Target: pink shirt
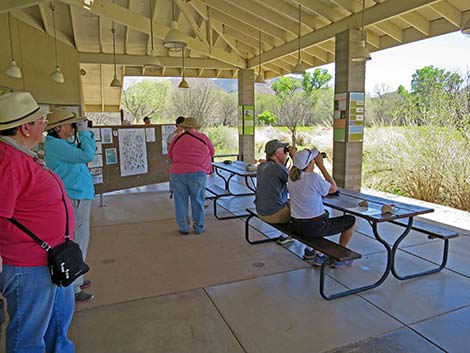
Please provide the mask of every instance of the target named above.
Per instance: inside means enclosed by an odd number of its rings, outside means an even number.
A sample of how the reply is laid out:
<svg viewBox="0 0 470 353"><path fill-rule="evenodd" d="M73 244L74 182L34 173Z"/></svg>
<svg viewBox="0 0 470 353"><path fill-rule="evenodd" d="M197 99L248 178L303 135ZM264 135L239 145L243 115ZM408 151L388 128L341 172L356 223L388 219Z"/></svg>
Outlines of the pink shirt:
<svg viewBox="0 0 470 353"><path fill-rule="evenodd" d="M0 251L4 264L15 266L43 266L48 264L48 253L43 249L30 237L6 219L13 217L41 239L53 247L63 243L66 223L66 213L62 197L63 191L68 212L69 222L69 233L72 239L75 227L74 210L66 194L64 186L59 177L51 171L45 169L29 155L7 144L0 141Z"/></svg>
<svg viewBox="0 0 470 353"><path fill-rule="evenodd" d="M169 147L169 157L173 162L170 168L170 173L177 174L182 174L198 172L204 172L208 174L212 172L211 162L215 151L212 143L206 135L191 129L190 133L184 133L174 138Z"/></svg>

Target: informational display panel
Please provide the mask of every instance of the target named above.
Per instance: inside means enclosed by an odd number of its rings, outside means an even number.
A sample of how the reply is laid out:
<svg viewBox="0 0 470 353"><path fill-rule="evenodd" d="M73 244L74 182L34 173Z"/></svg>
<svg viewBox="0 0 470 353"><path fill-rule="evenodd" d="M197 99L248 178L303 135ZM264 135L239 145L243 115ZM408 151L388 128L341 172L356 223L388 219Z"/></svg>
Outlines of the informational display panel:
<svg viewBox="0 0 470 353"><path fill-rule="evenodd" d="M238 109L239 117L238 116L239 128L239 134L242 135L254 135L254 126L255 122L254 117L254 106L252 105L240 105Z"/></svg>
<svg viewBox="0 0 470 353"><path fill-rule="evenodd" d="M167 131L171 125L117 125L115 126L94 126L93 131L96 139L99 143L94 160L89 166L95 185L96 194L168 181L170 164L166 152L166 143L162 138L162 131Z"/></svg>
<svg viewBox="0 0 470 353"><path fill-rule="evenodd" d="M334 101L334 120L333 124L334 130L333 134L334 142L360 142L363 140L364 128L365 100L365 94L362 92L350 92L348 93L343 93L335 94Z"/></svg>

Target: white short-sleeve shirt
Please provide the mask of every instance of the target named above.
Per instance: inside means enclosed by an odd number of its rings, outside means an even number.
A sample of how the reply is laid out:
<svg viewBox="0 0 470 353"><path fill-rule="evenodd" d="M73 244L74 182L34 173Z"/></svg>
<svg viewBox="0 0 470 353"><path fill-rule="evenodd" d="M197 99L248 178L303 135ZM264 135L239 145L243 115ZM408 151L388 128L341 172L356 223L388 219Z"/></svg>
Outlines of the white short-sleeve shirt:
<svg viewBox="0 0 470 353"><path fill-rule="evenodd" d="M315 173L302 172L300 180L292 181L289 176L288 184L288 188L290 199L291 216L298 219L308 219L317 217L323 215L325 211L322 200L322 196L326 196L328 194L331 184L320 175Z"/></svg>

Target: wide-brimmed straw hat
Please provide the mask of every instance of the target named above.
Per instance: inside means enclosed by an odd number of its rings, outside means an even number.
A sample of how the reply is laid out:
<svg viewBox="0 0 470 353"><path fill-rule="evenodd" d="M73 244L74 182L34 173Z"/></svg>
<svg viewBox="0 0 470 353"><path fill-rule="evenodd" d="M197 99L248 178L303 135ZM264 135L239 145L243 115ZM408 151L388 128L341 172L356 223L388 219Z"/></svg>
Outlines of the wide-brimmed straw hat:
<svg viewBox="0 0 470 353"><path fill-rule="evenodd" d="M49 115L48 120L47 129L51 129L61 125L66 124L77 122L84 119L83 117L77 116L76 115L65 108L61 107L56 107L51 110L51 114Z"/></svg>
<svg viewBox="0 0 470 353"><path fill-rule="evenodd" d="M0 130L5 130L16 127L26 123L35 121L46 116L49 112L40 108L32 95L28 92L13 92L0 96Z"/></svg>
<svg viewBox="0 0 470 353"><path fill-rule="evenodd" d="M193 117L185 117L184 122L180 125L184 128L199 128L200 126L197 119Z"/></svg>

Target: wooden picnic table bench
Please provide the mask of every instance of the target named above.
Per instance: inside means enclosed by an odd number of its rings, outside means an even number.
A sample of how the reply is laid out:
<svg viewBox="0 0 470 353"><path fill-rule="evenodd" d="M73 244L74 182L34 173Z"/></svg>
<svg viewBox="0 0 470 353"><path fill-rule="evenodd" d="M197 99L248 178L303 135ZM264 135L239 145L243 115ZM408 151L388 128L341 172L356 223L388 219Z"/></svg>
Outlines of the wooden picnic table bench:
<svg viewBox="0 0 470 353"><path fill-rule="evenodd" d="M318 238L300 236L292 230L291 223L273 224L265 222L274 228L310 247L322 253L328 257L327 261L324 261L320 268L320 281L319 285L320 295L327 300L329 300L351 294L349 290L330 295L325 293L326 267L330 259L340 261L355 260L361 258L362 255L338 244L323 237L316 237ZM247 242L253 245L258 244L275 241L277 241L280 237L267 238L263 239L255 240L250 239L249 233L250 229L250 220L255 217L261 220L254 209L246 209L249 215L245 221L245 238Z"/></svg>

